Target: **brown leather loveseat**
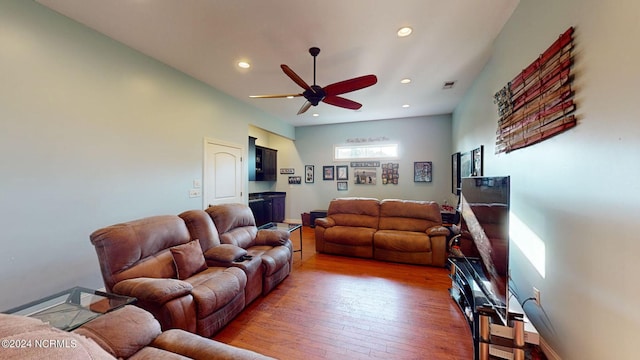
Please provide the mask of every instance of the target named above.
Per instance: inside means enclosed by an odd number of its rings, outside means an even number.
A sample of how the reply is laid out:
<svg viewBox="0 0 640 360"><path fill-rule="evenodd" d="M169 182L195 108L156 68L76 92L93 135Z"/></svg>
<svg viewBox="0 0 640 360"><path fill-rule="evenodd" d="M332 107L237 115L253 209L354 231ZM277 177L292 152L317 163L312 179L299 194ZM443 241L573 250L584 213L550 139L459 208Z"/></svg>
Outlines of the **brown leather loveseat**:
<svg viewBox="0 0 640 360"><path fill-rule="evenodd" d="M444 266L446 262L446 237L450 231L443 227L438 203L430 201L422 201L389 199L381 200L370 198L338 198L330 202L326 218L315 219L316 250L321 253L325 253L370 258L386 261L423 265Z"/></svg>

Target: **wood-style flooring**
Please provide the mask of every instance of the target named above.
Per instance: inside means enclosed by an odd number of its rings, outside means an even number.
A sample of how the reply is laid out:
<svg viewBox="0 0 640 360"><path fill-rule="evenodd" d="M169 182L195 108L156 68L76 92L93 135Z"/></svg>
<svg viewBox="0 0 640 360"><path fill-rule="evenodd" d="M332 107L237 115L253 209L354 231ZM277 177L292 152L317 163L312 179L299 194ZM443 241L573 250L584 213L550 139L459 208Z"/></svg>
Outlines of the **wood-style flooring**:
<svg viewBox="0 0 640 360"><path fill-rule="evenodd" d="M293 271L278 287L265 297L258 298L220 332L214 336L216 340L281 359L393 359L468 360L474 358L470 330L462 314L448 294L450 283L447 269L399 264L315 253L313 228L305 227L303 231L303 247L302 260L299 252L294 253ZM295 250L299 248L298 231L291 235Z"/></svg>

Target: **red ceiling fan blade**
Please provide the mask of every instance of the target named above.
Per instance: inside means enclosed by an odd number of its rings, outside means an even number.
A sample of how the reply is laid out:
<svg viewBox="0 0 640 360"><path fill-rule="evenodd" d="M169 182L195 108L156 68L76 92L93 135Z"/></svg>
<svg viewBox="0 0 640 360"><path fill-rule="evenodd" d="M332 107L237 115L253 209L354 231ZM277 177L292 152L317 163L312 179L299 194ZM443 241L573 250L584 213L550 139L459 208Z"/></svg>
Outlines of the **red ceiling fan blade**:
<svg viewBox="0 0 640 360"><path fill-rule="evenodd" d="M300 109L297 114L298 115L302 114L308 110L312 105L312 103L308 101L306 101Z"/></svg>
<svg viewBox="0 0 640 360"><path fill-rule="evenodd" d="M329 104L340 107L349 109L356 110L360 109L362 106L362 104L356 102L339 96L326 96L322 101Z"/></svg>
<svg viewBox="0 0 640 360"><path fill-rule="evenodd" d="M253 98L283 98L298 97L303 95L301 94L282 94L278 95L251 95L248 97Z"/></svg>
<svg viewBox="0 0 640 360"><path fill-rule="evenodd" d="M327 96L339 95L357 90L371 86L377 83L377 77L374 75L366 75L359 77L350 79L328 85L324 89Z"/></svg>
<svg viewBox="0 0 640 360"><path fill-rule="evenodd" d="M307 90L314 92L312 88L299 76L290 68L286 65L282 63L281 68L285 74L289 77L297 84L304 89Z"/></svg>

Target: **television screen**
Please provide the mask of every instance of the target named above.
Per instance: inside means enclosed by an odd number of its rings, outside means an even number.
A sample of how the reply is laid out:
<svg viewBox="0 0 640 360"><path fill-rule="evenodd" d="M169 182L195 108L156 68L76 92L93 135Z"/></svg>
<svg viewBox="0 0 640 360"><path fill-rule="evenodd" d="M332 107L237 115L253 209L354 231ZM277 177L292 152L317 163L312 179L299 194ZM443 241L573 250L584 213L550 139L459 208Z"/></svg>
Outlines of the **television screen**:
<svg viewBox="0 0 640 360"><path fill-rule="evenodd" d="M510 179L507 175L503 177L477 177L463 178L461 186L461 210L464 223L475 244L482 263L487 282L482 284L484 292L494 303L502 316L506 319L508 294L509 234L509 215Z"/></svg>

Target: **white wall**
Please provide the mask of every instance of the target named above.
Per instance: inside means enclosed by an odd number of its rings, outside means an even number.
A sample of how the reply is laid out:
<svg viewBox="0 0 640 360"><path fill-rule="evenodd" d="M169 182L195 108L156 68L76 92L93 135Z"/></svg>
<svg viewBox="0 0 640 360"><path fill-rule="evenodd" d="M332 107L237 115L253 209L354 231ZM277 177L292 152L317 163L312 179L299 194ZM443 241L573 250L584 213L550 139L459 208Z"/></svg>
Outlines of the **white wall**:
<svg viewBox="0 0 640 360"><path fill-rule="evenodd" d="M538 274L521 251L511 246L511 273L521 300L532 296L532 286L540 288L542 296L542 310L529 301L525 309L547 343L562 359L629 359L637 357L637 336L640 332L640 288L635 280L640 270L640 245L636 235L640 196L638 159L640 155L640 130L637 82L640 77L640 49L637 40L640 35L640 3L635 1L565 0L521 0L519 6L497 40L491 60L454 114L453 136L455 149L464 150L477 143L486 144L485 170L488 175L512 175L512 211L545 243L545 278ZM575 26L575 79L573 87L576 92L578 126L545 142L509 154L493 155L497 117L493 95L539 55L570 26Z"/></svg>
<svg viewBox="0 0 640 360"><path fill-rule="evenodd" d="M31 1L3 0L0 4L0 225L2 231L0 238L0 311L75 285L103 287L95 252L89 241L89 234L100 227L123 221L157 214L176 214L187 209L202 208L202 199L187 197L194 179L202 179L204 137L218 138L246 146L249 123L290 138L294 136L294 128L188 77Z"/></svg>
<svg viewBox="0 0 640 360"><path fill-rule="evenodd" d="M289 202L288 215L299 218L301 213L317 209L326 209L330 200L337 197L360 196L367 197L430 200L440 203L451 200L451 184L450 180L451 164L451 115L372 121L342 124L301 127L296 128L295 141L290 144L296 147L283 153L294 154L288 157L279 157L279 167L294 167L297 175L304 176L304 165L315 165L315 182L310 184L288 185L287 180L288 175L279 175L277 187L279 191L287 191L287 198L295 200ZM349 165L351 162L333 162L333 145L345 145L349 139L377 139L383 137L388 138L387 142L400 144L400 158L396 160L380 160L381 163L390 162L399 163L399 185L383 185L380 178L381 168L378 168L377 185L355 185L353 178L353 169L349 167L348 191L338 191L336 181L322 181L322 166ZM413 163L419 161L433 161L433 179L431 183L413 182ZM367 144L377 144L382 142L373 141Z"/></svg>

